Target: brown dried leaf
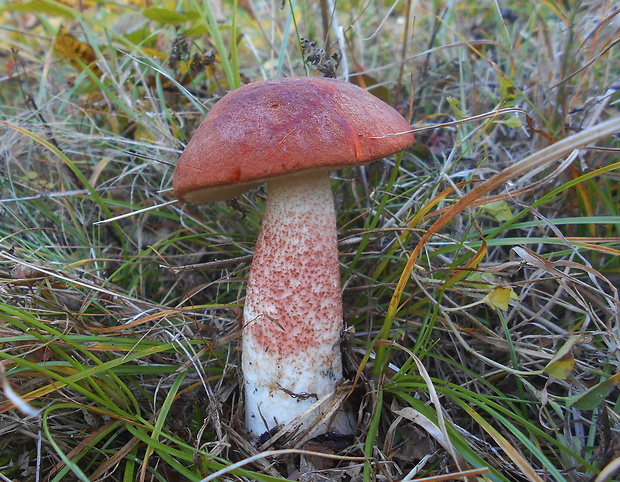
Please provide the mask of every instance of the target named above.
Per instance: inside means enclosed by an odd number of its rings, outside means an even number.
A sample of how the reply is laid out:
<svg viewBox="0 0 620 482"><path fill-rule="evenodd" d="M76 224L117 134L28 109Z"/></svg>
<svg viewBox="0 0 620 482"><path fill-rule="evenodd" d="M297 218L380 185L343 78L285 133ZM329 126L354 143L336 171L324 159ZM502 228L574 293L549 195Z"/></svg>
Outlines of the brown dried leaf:
<svg viewBox="0 0 620 482"><path fill-rule="evenodd" d="M93 48L88 44L78 40L69 33L62 24L54 39L53 48L54 54L67 60L78 70L82 70L84 64L90 66L92 70L98 77L103 72L95 65L91 65L97 60L97 56Z"/></svg>

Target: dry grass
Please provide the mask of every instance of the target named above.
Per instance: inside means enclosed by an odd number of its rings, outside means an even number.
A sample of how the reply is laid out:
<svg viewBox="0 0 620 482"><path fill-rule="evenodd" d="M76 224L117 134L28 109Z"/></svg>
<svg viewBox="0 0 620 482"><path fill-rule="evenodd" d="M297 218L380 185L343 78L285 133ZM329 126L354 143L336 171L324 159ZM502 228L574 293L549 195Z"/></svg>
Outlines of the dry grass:
<svg viewBox="0 0 620 482"><path fill-rule="evenodd" d="M329 18L330 2L240 2L234 17L232 3L184 2L168 13L136 0L126 6L44 0L0 9L0 190L0 378L5 397L0 402L0 479L29 481L94 480L282 480L448 480L447 474L476 481L612 480L620 445L618 407L620 232L618 112L620 15L612 2L512 2L510 7L471 2L338 3L336 16ZM418 130L417 144L400 156L334 175L347 329L344 350L350 403L358 413L360 429L354 440L323 439L283 450L283 437L253 447L243 430L238 375L238 326L250 257L260 223L264 194L260 189L232 202L197 207L177 204L170 189L172 166L206 110L221 95L241 82L291 75L316 74L316 65L304 64L299 43L303 36L327 51L317 64L324 71L333 52L343 54L337 72L396 106ZM169 63L184 48L178 34L187 36L190 58ZM301 449L336 456L299 455ZM62 23L71 37L57 34Z"/></svg>

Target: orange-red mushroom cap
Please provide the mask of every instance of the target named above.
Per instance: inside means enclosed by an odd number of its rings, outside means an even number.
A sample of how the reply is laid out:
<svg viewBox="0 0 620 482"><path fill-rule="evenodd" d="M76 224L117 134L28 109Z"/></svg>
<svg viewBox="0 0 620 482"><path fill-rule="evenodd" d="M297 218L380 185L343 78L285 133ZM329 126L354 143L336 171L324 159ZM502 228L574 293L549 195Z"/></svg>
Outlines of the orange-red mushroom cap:
<svg viewBox="0 0 620 482"><path fill-rule="evenodd" d="M413 144L414 136L407 132L411 127L396 110L362 89L345 81L327 78L295 77L263 81L246 85L225 95L209 112L184 150L174 171L173 186L177 198L183 202L198 203L230 199L272 178L296 174L310 170L333 170L365 164L400 151Z"/></svg>

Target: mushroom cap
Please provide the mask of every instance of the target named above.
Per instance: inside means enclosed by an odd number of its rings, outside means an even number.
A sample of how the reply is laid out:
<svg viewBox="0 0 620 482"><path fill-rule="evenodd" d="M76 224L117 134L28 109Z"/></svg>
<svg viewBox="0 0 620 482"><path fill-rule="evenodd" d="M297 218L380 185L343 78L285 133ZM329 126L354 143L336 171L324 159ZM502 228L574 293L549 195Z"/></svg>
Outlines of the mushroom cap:
<svg viewBox="0 0 620 482"><path fill-rule="evenodd" d="M409 124L396 110L366 91L350 83L336 79L311 77L291 77L252 83L228 93L210 110L181 155L174 172L173 187L177 198L183 202L198 203L230 199L272 178L298 174L311 170L332 170L361 165L403 150L415 142L412 133L393 135L411 130Z"/></svg>

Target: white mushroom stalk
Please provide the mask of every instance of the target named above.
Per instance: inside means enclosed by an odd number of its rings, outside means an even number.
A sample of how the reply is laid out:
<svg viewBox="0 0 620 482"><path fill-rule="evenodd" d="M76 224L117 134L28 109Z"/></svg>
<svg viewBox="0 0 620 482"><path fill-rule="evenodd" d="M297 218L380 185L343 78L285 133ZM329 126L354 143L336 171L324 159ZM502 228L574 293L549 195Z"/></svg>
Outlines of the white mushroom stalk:
<svg viewBox="0 0 620 482"><path fill-rule="evenodd" d="M256 435L291 421L324 396L334 391L343 376L340 348L343 314L340 282L334 202L328 172L320 171L268 182L266 209L255 251L246 292L243 327L243 369L246 399L246 428ZM324 427L321 432L329 430L340 433L352 433L353 425L342 411L329 427ZM314 421L310 418L304 425Z"/></svg>

